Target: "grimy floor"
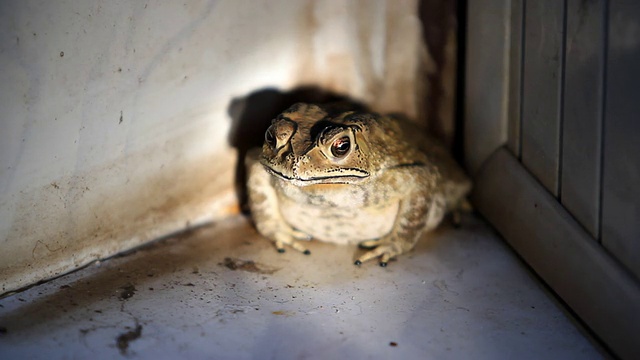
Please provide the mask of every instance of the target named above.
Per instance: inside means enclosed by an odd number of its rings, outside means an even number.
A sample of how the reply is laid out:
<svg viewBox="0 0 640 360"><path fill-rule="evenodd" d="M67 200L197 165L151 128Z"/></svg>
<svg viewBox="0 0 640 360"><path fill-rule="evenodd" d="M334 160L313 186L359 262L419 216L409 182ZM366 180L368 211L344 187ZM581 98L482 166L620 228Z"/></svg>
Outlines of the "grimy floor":
<svg viewBox="0 0 640 360"><path fill-rule="evenodd" d="M353 266L357 248L312 242L310 257L291 251L279 255L269 242L259 237L244 218L238 216L157 242L130 254L94 264L82 270L0 300L0 359L110 359L122 357L136 359L587 359L606 357L511 251L484 222L472 216L465 217L461 230L446 225L424 238L413 252L382 268L373 263Z"/></svg>

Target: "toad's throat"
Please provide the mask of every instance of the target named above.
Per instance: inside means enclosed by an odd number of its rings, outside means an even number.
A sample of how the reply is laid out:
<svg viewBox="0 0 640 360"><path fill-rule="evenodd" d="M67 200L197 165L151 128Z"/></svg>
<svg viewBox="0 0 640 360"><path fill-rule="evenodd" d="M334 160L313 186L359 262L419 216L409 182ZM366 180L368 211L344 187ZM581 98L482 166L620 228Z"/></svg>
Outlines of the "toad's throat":
<svg viewBox="0 0 640 360"><path fill-rule="evenodd" d="M265 166L268 172L281 179L303 185L324 184L348 184L364 180L370 176L369 172L363 170L352 168L343 169L345 171L350 172L350 174L346 174L322 176L318 176L305 178L297 176L294 177L283 174L267 166Z"/></svg>

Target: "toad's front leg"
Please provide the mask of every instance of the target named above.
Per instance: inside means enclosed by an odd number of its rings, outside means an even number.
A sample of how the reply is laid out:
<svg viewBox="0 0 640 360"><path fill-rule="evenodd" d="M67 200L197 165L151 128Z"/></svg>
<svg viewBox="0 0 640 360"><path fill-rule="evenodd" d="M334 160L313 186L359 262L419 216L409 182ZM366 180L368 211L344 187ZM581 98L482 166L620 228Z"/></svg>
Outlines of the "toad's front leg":
<svg viewBox="0 0 640 360"><path fill-rule="evenodd" d="M309 235L293 228L284 220L279 210L277 194L271 183L271 177L260 163L257 161L248 165L248 182L247 184L250 209L254 223L259 233L273 241L278 252L285 252L285 247L289 246L298 251L307 255L311 252L299 241L311 239Z"/></svg>
<svg viewBox="0 0 640 360"><path fill-rule="evenodd" d="M397 217L391 232L385 236L379 239L365 241L359 244L361 248L372 249L364 254L355 261L355 265L360 265L365 262L378 257L380 266L385 267L390 259L413 249L420 237L425 231L429 231L435 229L443 219L446 209L446 204L443 196L439 195L435 195L429 198L421 196L413 196L401 201Z"/></svg>

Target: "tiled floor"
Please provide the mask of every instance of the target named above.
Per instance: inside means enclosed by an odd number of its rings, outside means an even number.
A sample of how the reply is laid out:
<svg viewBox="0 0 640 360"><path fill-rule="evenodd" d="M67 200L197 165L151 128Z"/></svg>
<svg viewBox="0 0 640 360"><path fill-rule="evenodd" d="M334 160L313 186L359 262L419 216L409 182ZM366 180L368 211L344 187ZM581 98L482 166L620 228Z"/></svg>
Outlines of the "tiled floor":
<svg viewBox="0 0 640 360"><path fill-rule="evenodd" d="M238 217L164 240L131 254L115 258L0 300L0 359L109 359L121 357L147 359L467 359L585 359L605 357L539 284L513 254L482 221L472 217L466 218L462 229L456 230L446 226L422 240L415 251L382 268L372 262L356 268L353 264L358 249L312 242L310 257L292 251L279 255L267 241L259 238L243 218Z"/></svg>

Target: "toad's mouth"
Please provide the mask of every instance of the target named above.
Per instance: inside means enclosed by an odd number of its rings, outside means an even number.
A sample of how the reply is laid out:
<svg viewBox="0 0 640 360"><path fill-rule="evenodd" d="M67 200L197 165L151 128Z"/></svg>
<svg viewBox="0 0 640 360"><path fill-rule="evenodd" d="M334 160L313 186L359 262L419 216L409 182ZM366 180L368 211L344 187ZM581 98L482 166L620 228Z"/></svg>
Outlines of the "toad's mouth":
<svg viewBox="0 0 640 360"><path fill-rule="evenodd" d="M353 184L364 180L370 176L370 174L363 170L352 168L342 169L349 174L344 174L325 176L307 177L309 178L287 176L265 165L266 170L273 175L283 180L291 182L298 186L304 186L318 184Z"/></svg>

